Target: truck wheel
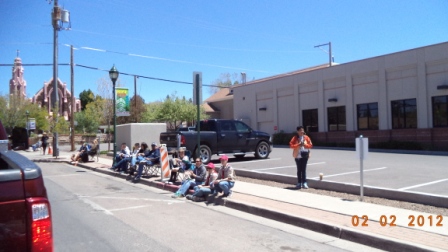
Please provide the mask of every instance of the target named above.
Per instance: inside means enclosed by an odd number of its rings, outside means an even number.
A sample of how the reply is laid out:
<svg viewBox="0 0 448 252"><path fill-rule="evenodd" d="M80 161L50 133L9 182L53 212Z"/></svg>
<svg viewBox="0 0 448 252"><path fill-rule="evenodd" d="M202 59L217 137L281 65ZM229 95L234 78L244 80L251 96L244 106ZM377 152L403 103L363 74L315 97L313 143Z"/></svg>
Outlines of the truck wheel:
<svg viewBox="0 0 448 252"><path fill-rule="evenodd" d="M202 161L203 164L206 164L210 162L211 160L212 153L210 149L207 145L201 145L200 148L200 157ZM196 154L196 149L194 153L194 157Z"/></svg>
<svg viewBox="0 0 448 252"><path fill-rule="evenodd" d="M269 155L269 147L268 143L264 142L261 142L257 145L255 153L255 157L261 159L266 159Z"/></svg>

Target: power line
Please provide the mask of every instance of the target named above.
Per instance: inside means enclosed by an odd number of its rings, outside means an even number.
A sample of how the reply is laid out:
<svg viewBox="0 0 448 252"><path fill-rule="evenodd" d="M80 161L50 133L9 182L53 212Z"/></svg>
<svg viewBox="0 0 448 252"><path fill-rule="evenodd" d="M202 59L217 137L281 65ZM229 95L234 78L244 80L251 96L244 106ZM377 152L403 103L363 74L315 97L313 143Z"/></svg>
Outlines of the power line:
<svg viewBox="0 0 448 252"><path fill-rule="evenodd" d="M122 72L120 72L120 75L133 76L135 76L139 78L149 79L154 80L168 82L172 83L185 84L191 85L194 83L190 82L172 80L161 78L147 76L141 75ZM106 72L109 72L109 70L103 69L97 67L93 67L79 64L74 64L74 66L94 70ZM44 64L40 63L42 64L22 64L22 66L53 66L53 64L52 63ZM215 87L219 87L221 86L208 84L203 84L203 86ZM59 63L58 66L70 66L70 64L68 63ZM14 64L0 64L0 67L5 66L14 66Z"/></svg>

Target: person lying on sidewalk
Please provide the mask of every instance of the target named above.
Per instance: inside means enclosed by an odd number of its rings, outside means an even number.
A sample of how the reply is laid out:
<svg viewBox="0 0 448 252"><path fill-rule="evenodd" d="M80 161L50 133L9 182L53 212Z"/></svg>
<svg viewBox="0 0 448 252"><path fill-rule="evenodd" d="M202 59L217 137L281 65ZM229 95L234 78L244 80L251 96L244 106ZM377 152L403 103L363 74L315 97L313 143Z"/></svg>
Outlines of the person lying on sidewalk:
<svg viewBox="0 0 448 252"><path fill-rule="evenodd" d="M214 185L215 189L213 195L217 197L217 194L222 192L223 193L222 197L226 197L231 196L232 192L231 188L233 188L235 183L234 169L228 163L228 156L224 154L220 157L221 165L221 166L218 172L218 176L217 180L214 181Z"/></svg>
<svg viewBox="0 0 448 252"><path fill-rule="evenodd" d="M143 172L144 165L151 166L159 163L160 161L160 151L158 147L157 149L157 145L154 141L151 145L151 150L147 153L145 153L144 159L139 162L138 170L137 174L134 178L133 181L135 182L139 180L140 180L141 177Z"/></svg>
<svg viewBox="0 0 448 252"><path fill-rule="evenodd" d="M139 143L135 143L133 149L133 153L129 156L123 158L117 163L113 166L112 165L112 170L117 170L121 173L119 174L124 174L128 171L127 170L128 163L132 161L132 160L140 149L140 145Z"/></svg>
<svg viewBox="0 0 448 252"><path fill-rule="evenodd" d="M203 184L205 180L206 170L200 158L196 158L195 162L195 166L196 168L192 171L194 172L185 172L189 174L189 179L185 179L182 183L181 187L178 190L173 196L172 194L172 198L185 197L186 194L189 189L199 185Z"/></svg>
<svg viewBox="0 0 448 252"><path fill-rule="evenodd" d="M203 201L205 201L209 194L213 193L214 187L214 181L218 178L218 174L215 170L215 166L214 164L210 162L210 163L206 165L206 169L207 173L205 183L202 185L198 185L194 187L194 191L193 195L187 195L186 198L192 200L196 202Z"/></svg>
<svg viewBox="0 0 448 252"><path fill-rule="evenodd" d="M122 172L124 173L127 169L127 161L130 160L131 155L129 147L125 144L127 143L122 143L120 152L116 154L115 161L115 165L114 165L108 170ZM120 162L124 160L126 160L124 162Z"/></svg>

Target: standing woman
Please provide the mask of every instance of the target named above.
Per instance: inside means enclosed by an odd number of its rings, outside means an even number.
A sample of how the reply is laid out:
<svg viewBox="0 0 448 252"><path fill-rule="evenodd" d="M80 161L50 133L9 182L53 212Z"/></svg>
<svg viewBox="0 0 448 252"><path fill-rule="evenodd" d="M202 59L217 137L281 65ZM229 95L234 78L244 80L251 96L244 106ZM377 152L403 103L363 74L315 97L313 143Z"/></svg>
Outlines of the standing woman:
<svg viewBox="0 0 448 252"><path fill-rule="evenodd" d="M41 139L43 152L43 155L45 155L46 148L48 144L48 141L49 137L48 137L46 132L44 132Z"/></svg>
<svg viewBox="0 0 448 252"><path fill-rule="evenodd" d="M310 150L313 146L311 140L305 133L303 126L297 126L297 134L291 140L289 144L291 149L293 147L293 156L295 160L297 167L297 174L298 182L296 186L297 189L303 188L308 189L307 181L306 176L306 169L307 163L309 156Z"/></svg>

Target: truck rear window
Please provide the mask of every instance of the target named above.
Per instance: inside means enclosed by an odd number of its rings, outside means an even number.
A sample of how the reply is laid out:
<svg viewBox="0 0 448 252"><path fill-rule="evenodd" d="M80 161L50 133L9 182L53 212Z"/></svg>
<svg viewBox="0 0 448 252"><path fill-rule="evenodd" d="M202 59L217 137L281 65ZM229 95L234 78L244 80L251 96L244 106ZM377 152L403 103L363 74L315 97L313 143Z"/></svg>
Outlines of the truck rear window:
<svg viewBox="0 0 448 252"><path fill-rule="evenodd" d="M216 128L216 122L214 121L201 121L200 124L200 130L203 131L217 131Z"/></svg>

